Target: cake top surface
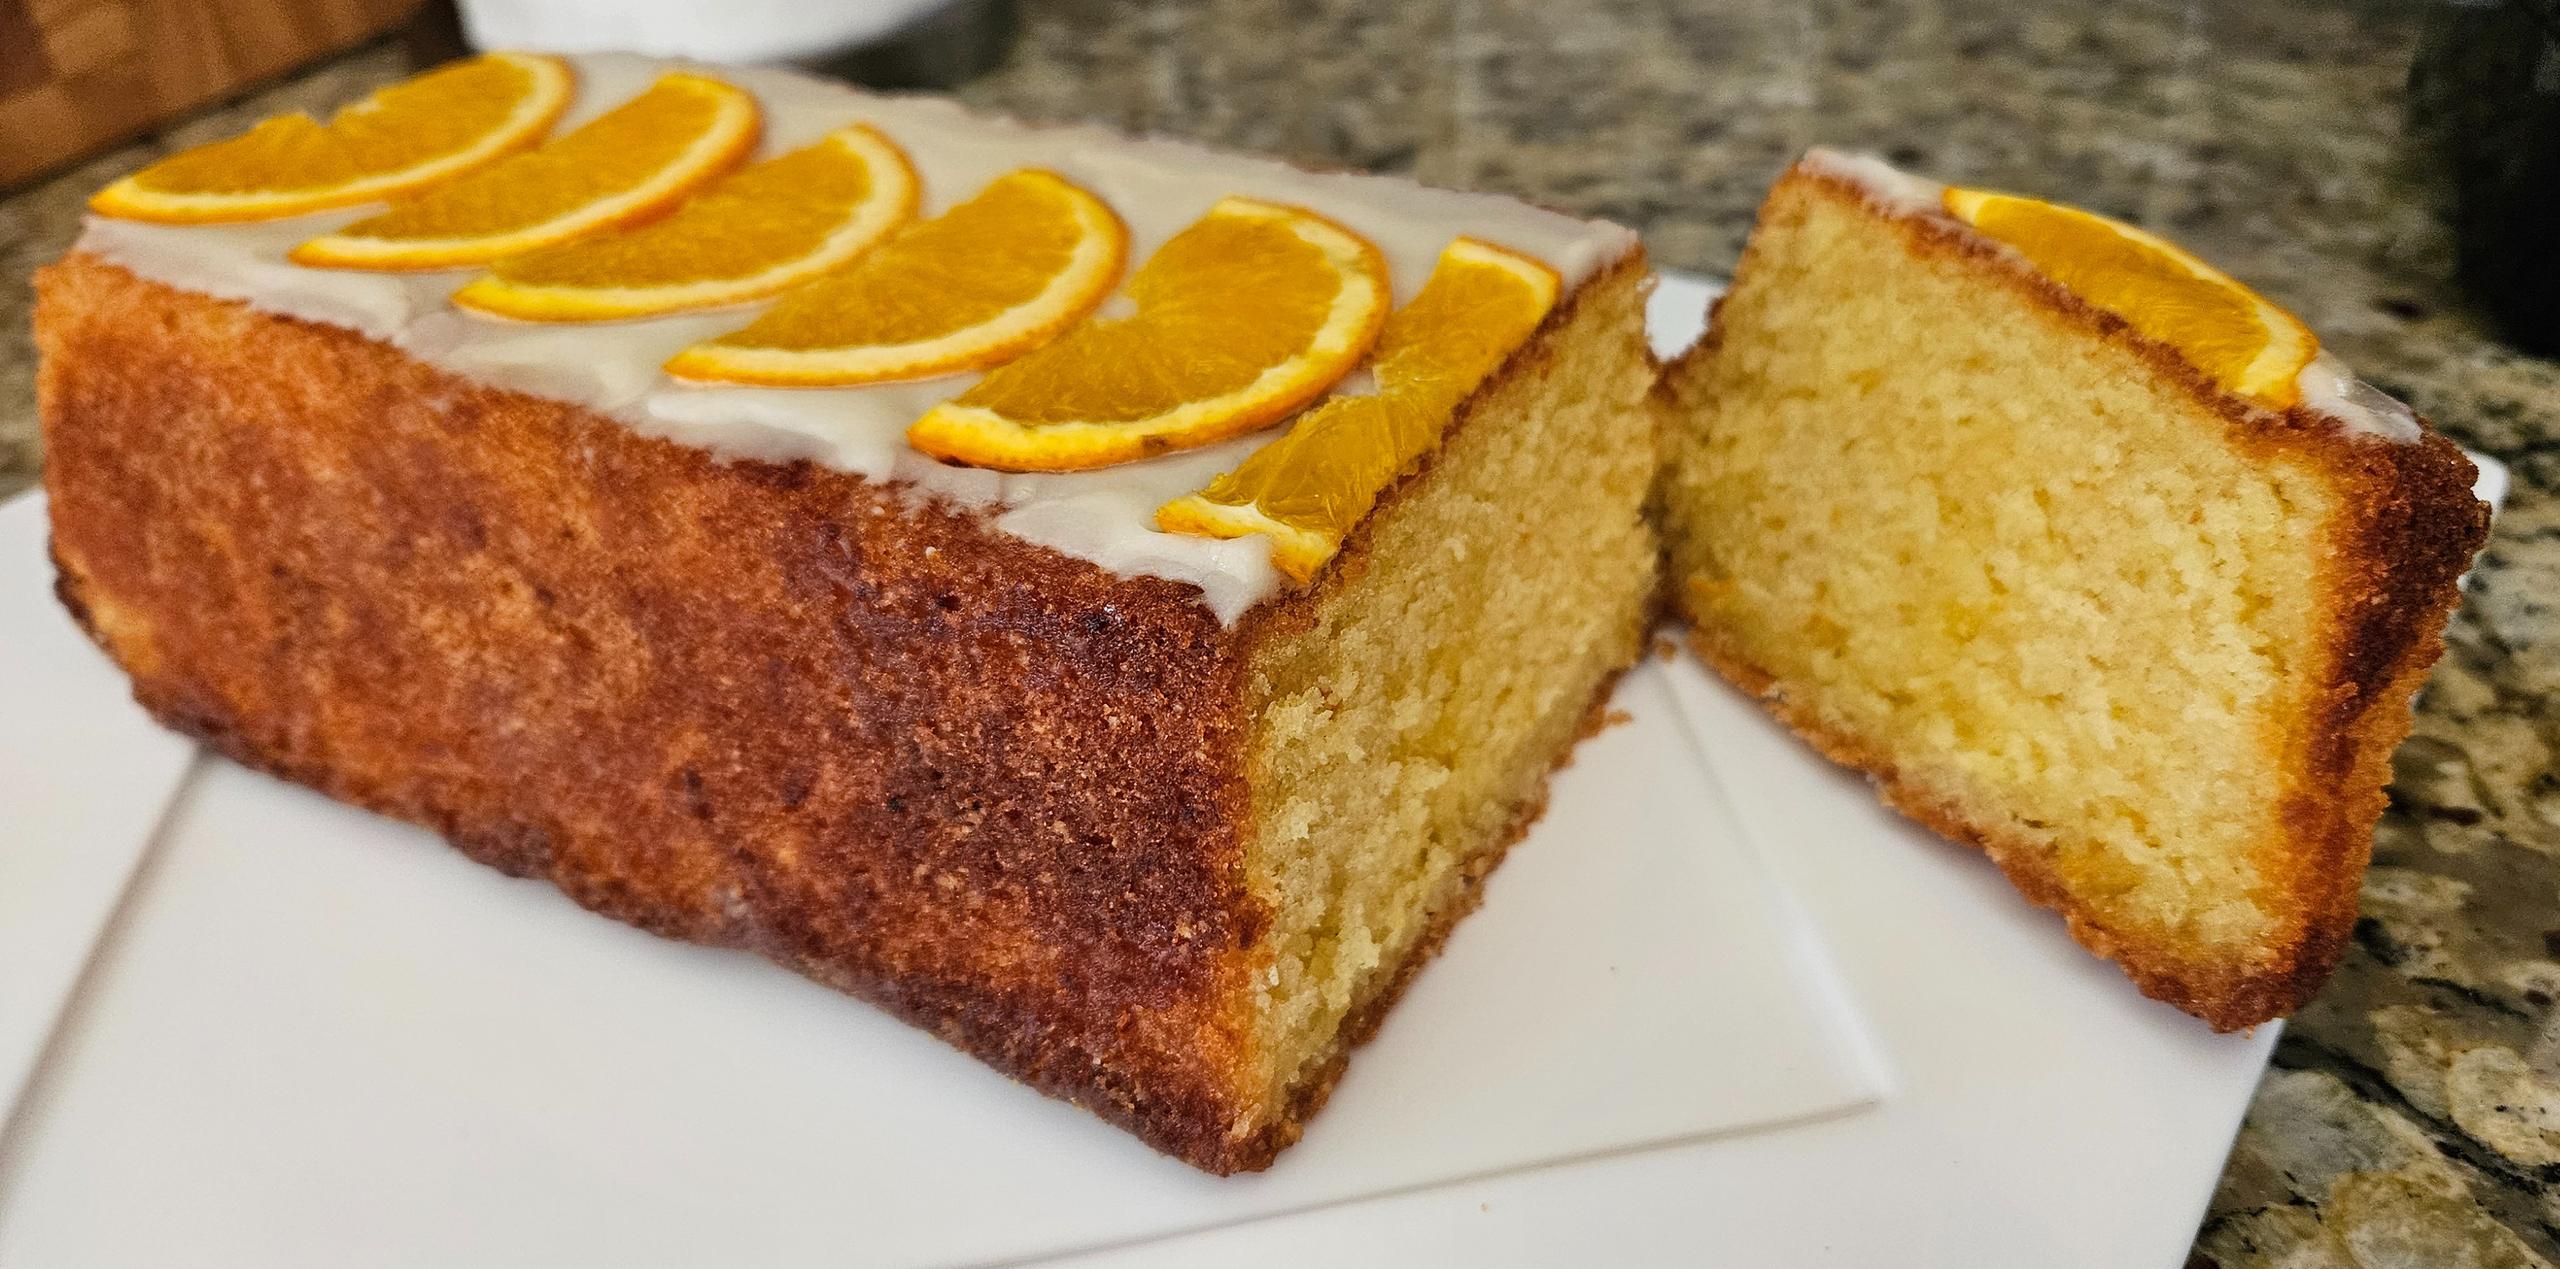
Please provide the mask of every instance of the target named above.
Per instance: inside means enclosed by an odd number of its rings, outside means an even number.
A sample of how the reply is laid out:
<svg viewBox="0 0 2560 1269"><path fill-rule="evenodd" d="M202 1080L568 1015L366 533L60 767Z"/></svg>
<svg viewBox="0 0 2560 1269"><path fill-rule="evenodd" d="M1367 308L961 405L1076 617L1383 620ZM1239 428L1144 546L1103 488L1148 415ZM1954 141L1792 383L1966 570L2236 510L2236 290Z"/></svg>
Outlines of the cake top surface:
<svg viewBox="0 0 2560 1269"><path fill-rule="evenodd" d="M2423 435L2415 414L2407 406L2357 378L2338 357L2324 349L2317 349L2290 379L2298 407L2329 419L2350 433L2410 444ZM1803 158L1805 169L1848 183L1862 191L1873 204L1898 215L1924 217L1955 228L1997 248L2031 270L2039 266L1998 237L1983 233L1949 210L1949 186L1899 169L1875 156L1817 147Z"/></svg>
<svg viewBox="0 0 2560 1269"><path fill-rule="evenodd" d="M271 221L181 226L93 216L77 246L159 282L376 337L436 366L486 383L581 404L644 432L736 459L814 462L982 512L995 528L1127 576L1152 575L1192 584L1222 621L1232 622L1281 586L1267 537L1207 538L1157 531L1155 509L1232 469L1279 432L1270 429L1162 457L1086 471L1012 473L941 463L907 443L907 425L972 386L978 372L865 386L808 388L684 384L660 370L675 352L746 324L760 307L732 307L612 323L530 324L457 309L450 298L476 271L397 273L302 267L286 257L298 245L382 210L379 203ZM868 123L904 150L919 180L917 216L936 216L1007 173L1033 167L1056 173L1105 202L1127 227L1127 259L1137 263L1231 195L1305 208L1339 223L1377 247L1395 303L1412 300L1454 238L1478 238L1545 263L1568 290L1635 249L1633 232L1496 196L1437 190L1392 177L1314 171L1171 140L1127 137L1095 126L1037 126L975 114L946 99L873 94L783 69L701 66L626 55L572 56L577 89L556 135L638 95L669 71L693 69L751 93L763 115L757 158L791 152L851 123ZM1333 391L1362 391L1356 374Z"/></svg>

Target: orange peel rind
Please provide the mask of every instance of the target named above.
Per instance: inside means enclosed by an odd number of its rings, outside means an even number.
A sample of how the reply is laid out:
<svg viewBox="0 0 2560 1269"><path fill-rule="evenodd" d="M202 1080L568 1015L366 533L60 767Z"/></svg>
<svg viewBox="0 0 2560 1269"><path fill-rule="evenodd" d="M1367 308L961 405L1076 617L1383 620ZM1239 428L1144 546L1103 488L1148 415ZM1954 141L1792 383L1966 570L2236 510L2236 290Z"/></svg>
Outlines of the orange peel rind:
<svg viewBox="0 0 2560 1269"><path fill-rule="evenodd" d="M90 198L90 210L110 217L177 224L203 224L271 220L400 197L467 175L537 142L566 111L576 80L568 64L555 57L495 51L444 66L379 90L342 110L324 124L301 112L264 120L242 135L179 152L110 184Z"/></svg>
<svg viewBox="0 0 2560 1269"><path fill-rule="evenodd" d="M1983 190L1949 187L1942 196L1945 210L1977 231L2010 247L2051 280L2091 304L2121 318L2145 336L2173 348L2223 388L2273 409L2286 409L2301 400L2297 379L2318 353L2318 339L2298 318L2173 243L2134 227L2067 205Z"/></svg>
<svg viewBox="0 0 2560 1269"><path fill-rule="evenodd" d="M906 433L916 449L951 463L1018 471L1066 471L1106 466L1213 443L1270 425L1315 399L1356 366L1373 344L1391 301L1385 262L1375 246L1332 220L1302 208L1231 195L1158 249L1126 287L1135 312L1086 322L1054 342L996 369L959 397L926 413Z"/></svg>
<svg viewBox="0 0 2560 1269"><path fill-rule="evenodd" d="M523 321L568 322L628 319L750 302L790 289L861 256L912 218L920 197L920 181L906 153L878 131L859 123L839 130L806 147L739 169L715 182L664 219L498 262L451 297L462 308Z"/></svg>
<svg viewBox="0 0 2560 1269"><path fill-rule="evenodd" d="M517 154L295 248L289 258L306 266L386 271L429 271L479 266L661 215L744 159L758 141L761 114L752 95L714 78L680 72L663 76L645 92L539 148Z"/></svg>
<svg viewBox="0 0 2560 1269"><path fill-rule="evenodd" d="M1263 446L1200 491L1165 503L1155 515L1159 530L1219 538L1269 535L1274 566L1303 586L1339 551L1342 541L1384 492L1437 447L1454 412L1544 321L1562 293L1560 276L1541 261L1497 245L1462 236L1445 249L1422 291L1386 321L1374 359L1375 394L1337 397L1303 416L1287 434Z"/></svg>
<svg viewBox="0 0 2560 1269"><path fill-rule="evenodd" d="M838 386L922 379L998 365L1048 343L1088 315L1119 279L1125 262L1128 231L1103 201L1052 172L1028 169L1000 176L974 197L938 217L911 225L861 259L786 295L746 328L686 348L664 367L681 380L781 386Z"/></svg>

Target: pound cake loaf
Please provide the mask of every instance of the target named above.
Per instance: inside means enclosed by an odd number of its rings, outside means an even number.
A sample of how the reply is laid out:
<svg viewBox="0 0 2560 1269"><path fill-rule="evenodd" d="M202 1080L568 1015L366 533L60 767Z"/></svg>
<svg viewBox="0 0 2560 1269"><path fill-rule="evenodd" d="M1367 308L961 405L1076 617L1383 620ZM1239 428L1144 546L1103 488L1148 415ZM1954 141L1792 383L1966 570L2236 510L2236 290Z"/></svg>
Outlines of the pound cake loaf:
<svg viewBox="0 0 2560 1269"><path fill-rule="evenodd" d="M2063 206L1928 183L1867 159L1817 151L1785 174L1768 199L1708 338L1667 370L1658 393L1669 431L1664 500L1673 596L1706 659L1831 757L1869 773L1888 802L1936 830L1984 849L2030 899L2063 912L2080 943L2120 964L2142 990L2227 1030L2289 1013L2327 976L2343 950L2394 750L2487 517L2465 456L2406 409L2352 378L2296 320L2161 239Z"/></svg>
<svg viewBox="0 0 2560 1269"><path fill-rule="evenodd" d="M1658 592L1658 541L1644 513L1659 462L1640 317L1647 272L1631 233L1505 201L1072 128L1035 128L773 71L492 55L420 78L335 121L283 120L120 181L69 256L40 275L41 406L59 593L160 719L245 763L441 833L470 856L658 934L754 951L896 1014L1210 1172L1260 1169L1298 1135L1362 1040L1541 807L1545 783L1639 647Z"/></svg>

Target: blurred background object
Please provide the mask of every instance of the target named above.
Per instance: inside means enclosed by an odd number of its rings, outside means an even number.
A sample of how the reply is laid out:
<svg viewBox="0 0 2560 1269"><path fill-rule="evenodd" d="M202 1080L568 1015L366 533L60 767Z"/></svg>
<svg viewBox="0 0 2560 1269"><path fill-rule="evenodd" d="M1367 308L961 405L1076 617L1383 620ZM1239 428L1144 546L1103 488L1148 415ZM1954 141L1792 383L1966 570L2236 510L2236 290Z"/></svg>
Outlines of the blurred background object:
<svg viewBox="0 0 2560 1269"><path fill-rule="evenodd" d="M2409 80L2409 130L2433 165L2455 229L2460 273L2465 288L2497 317L2511 341L2536 352L2560 354L2560 4L2552 0L2441 0L2432 6Z"/></svg>
<svg viewBox="0 0 2560 1269"><path fill-rule="evenodd" d="M828 56L801 59L807 67L879 89L947 89L994 69L1003 59L1015 36L1014 0L952 0L903 29L876 41Z"/></svg>
<svg viewBox="0 0 2560 1269"><path fill-rule="evenodd" d="M420 0L0 0L0 186L11 185L325 56L400 26L420 7Z"/></svg>
<svg viewBox="0 0 2560 1269"><path fill-rule="evenodd" d="M565 52L626 51L725 62L786 62L880 88L950 88L989 70L1002 60L1016 30L1012 0L459 0L416 0L0 0L0 189L14 186L392 31L402 31L418 66L478 48Z"/></svg>
<svg viewBox="0 0 2560 1269"><path fill-rule="evenodd" d="M1000 58L1013 25L1011 0L724 0L716 5L694 0L459 0L463 34L475 48L571 53L617 51L735 63L792 62L879 87L948 87L991 67Z"/></svg>

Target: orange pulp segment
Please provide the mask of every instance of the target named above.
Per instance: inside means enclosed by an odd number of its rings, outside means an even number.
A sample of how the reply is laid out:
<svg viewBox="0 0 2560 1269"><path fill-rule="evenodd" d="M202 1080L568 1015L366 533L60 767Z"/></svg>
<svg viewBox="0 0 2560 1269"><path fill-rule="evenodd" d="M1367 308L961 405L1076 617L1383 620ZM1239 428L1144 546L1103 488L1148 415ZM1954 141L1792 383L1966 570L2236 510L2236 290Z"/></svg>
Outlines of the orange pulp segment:
<svg viewBox="0 0 2560 1269"><path fill-rule="evenodd" d="M458 61L381 89L338 112L326 125L301 112L266 119L239 136L182 151L115 182L91 197L90 208L104 216L171 223L213 223L274 219L401 196L475 170L537 141L565 111L574 87L574 73L558 58L501 52Z"/></svg>
<svg viewBox="0 0 2560 1269"><path fill-rule="evenodd" d="M743 159L756 143L761 116L751 95L718 80L682 72L665 75L642 94L538 149L519 154L295 248L292 260L310 266L393 271L438 270L482 265L660 215Z"/></svg>
<svg viewBox="0 0 2560 1269"><path fill-rule="evenodd" d="M1127 290L1134 313L1089 321L1047 345L994 370L955 400L933 408L908 429L909 442L927 454L961 464L1020 471L1058 471L1094 468L1203 445L1258 429L1291 414L1352 370L1373 343L1390 302L1386 266L1376 247L1349 230L1306 209L1230 196L1165 243L1131 278Z"/></svg>
<svg viewBox="0 0 2560 1269"><path fill-rule="evenodd" d="M1088 314L1120 279L1128 233L1105 203L1050 171L1022 170L999 177L973 198L930 220L913 224L855 262L790 293L745 328L687 348L665 363L669 373L683 379L787 386L851 385L923 378L1000 364L1050 341Z"/></svg>
<svg viewBox="0 0 2560 1269"><path fill-rule="evenodd" d="M452 296L461 307L520 320L561 322L624 319L749 301L778 293L854 259L913 217L921 185L905 152L866 124L839 130L808 146L726 175L665 219L499 261Z"/></svg>
<svg viewBox="0 0 2560 1269"><path fill-rule="evenodd" d="M1304 585L1331 557L1384 491L1436 448L1455 410L1544 320L1562 291L1558 274L1539 260L1464 236L1446 248L1421 292L1386 321L1373 364L1375 394L1337 397L1303 416L1287 434L1253 452L1245 462L1199 491L1163 505L1156 520L1163 531L1224 538L1263 533L1272 537L1274 564L1293 581Z"/></svg>
<svg viewBox="0 0 2560 1269"><path fill-rule="evenodd" d="M2296 317L2174 244L2134 227L2075 208L2019 196L1949 186L1942 199L1949 212L1978 231L2011 247L2057 284L2133 326L2139 333L2176 349L2208 377L2226 389L2278 410L2299 402L2298 376L2317 354L2318 340Z"/></svg>

